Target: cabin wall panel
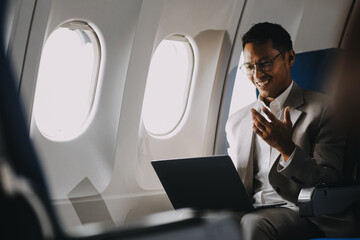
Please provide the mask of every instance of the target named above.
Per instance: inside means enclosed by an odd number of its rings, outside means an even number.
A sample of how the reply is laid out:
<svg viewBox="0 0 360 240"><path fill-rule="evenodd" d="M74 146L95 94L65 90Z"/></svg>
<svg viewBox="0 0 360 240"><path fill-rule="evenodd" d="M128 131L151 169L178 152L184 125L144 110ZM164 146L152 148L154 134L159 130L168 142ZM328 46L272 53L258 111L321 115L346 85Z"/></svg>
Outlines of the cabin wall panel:
<svg viewBox="0 0 360 240"><path fill-rule="evenodd" d="M153 29L155 35L150 48L144 50L141 58L136 61L137 69L133 79L130 70L127 80L127 88L136 83L137 89L130 90L126 89L125 95L128 91L131 105L123 105L121 119L132 119L119 124L117 159L120 167L115 167L115 171L120 171L113 176L126 176L127 180L135 185L129 187L131 191L157 190L162 189L150 164L150 160L164 158L208 155L212 153L214 138L209 132L214 133L217 117L217 110L212 113L212 108L217 109L220 101L222 83L225 73L221 76L219 69L226 69L231 46L231 42L236 30L232 22L237 22L242 8L243 1L197 1L175 1L158 2L164 5L159 8L160 18ZM149 67L145 64L140 64L145 57L148 65L151 59L147 54L149 50L153 53L160 41L173 33L179 33L188 36L194 44L195 58L195 67L188 105L185 115L176 130L167 136L158 138L150 135L146 130L141 120L142 98L146 84L147 74L142 74L141 70ZM213 95L218 95L217 103L211 103ZM131 122L139 122L137 126L126 125ZM131 108L131 114L125 113L127 107ZM129 128L136 128L134 132L130 134ZM130 159L128 164L121 158ZM113 187L109 186L108 192L112 192ZM133 57L135 54L138 49L133 49ZM121 139L126 132L126 140ZM141 47L146 46L143 40ZM139 21L139 29L143 22ZM135 175L136 179L129 181ZM140 105L136 98L141 100ZM139 93L134 97L134 92ZM124 101L128 98L126 94ZM205 135L209 136L207 140Z"/></svg>
<svg viewBox="0 0 360 240"><path fill-rule="evenodd" d="M7 6L6 27L5 37L6 49L6 53L10 60L12 64L16 88L20 86L20 79L22 74L24 61L27 47L27 43L33 15L35 6L36 4L36 0L13 0L7 2L8 6Z"/></svg>
<svg viewBox="0 0 360 240"><path fill-rule="evenodd" d="M74 206L69 205L69 196L70 192L80 197L88 197L88 201L92 201L91 196L96 196L107 187L112 177L115 158L118 126L130 56L133 48L134 36L136 29L142 1L126 0L122 1L114 0L99 1L95 0L79 0L75 1L65 0L38 0L35 11L28 44L20 93L26 112L27 120L30 126L30 136L36 148L47 179L53 201L58 210L67 230L80 222L80 216L77 216ZM92 113L94 117L85 131L77 138L67 141L56 141L48 139L40 132L32 115L33 101L35 92L37 75L43 45L50 34L62 23L74 20L86 21L95 31L99 37L101 48L101 64L94 108ZM88 178L95 192L86 191L90 186L83 186L73 191L84 178Z"/></svg>
<svg viewBox="0 0 360 240"><path fill-rule="evenodd" d="M135 217L148 214L156 210L150 210L150 206L158 206L153 209L171 209L169 202L150 163L152 159L192 156L212 155L218 109L221 96L221 92L232 43L244 1L229 0L225 1L210 1L198 0L196 1L144 1L140 15L127 77L124 96L119 125L117 147L114 171L112 181L102 194L111 212L115 222L119 224ZM154 137L147 132L141 120L142 103L151 56L160 42L170 34L183 34L189 38L194 47L195 67L187 110L177 129L165 137ZM145 201L136 202L131 200L134 196L143 197ZM163 196L162 201L154 202L153 195Z"/></svg>

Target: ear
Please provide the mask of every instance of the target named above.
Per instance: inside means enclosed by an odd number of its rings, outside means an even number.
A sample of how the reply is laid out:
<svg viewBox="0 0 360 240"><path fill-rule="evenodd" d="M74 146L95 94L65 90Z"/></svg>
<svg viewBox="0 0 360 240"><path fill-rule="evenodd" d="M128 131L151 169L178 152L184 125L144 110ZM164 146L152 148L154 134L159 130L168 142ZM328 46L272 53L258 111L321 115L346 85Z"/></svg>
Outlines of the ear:
<svg viewBox="0 0 360 240"><path fill-rule="evenodd" d="M288 53L289 55L288 60L290 67L294 64L295 60L295 54L294 50L290 50Z"/></svg>

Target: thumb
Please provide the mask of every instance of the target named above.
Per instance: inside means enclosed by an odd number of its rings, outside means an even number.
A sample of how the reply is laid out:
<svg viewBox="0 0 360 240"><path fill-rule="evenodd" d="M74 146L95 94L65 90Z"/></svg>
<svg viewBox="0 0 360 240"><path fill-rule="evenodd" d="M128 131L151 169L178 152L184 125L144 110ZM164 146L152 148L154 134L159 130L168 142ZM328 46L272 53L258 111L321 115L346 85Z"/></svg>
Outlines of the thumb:
<svg viewBox="0 0 360 240"><path fill-rule="evenodd" d="M290 109L288 105L285 109L284 114L284 123L290 127L292 127L292 123L291 121L289 109Z"/></svg>

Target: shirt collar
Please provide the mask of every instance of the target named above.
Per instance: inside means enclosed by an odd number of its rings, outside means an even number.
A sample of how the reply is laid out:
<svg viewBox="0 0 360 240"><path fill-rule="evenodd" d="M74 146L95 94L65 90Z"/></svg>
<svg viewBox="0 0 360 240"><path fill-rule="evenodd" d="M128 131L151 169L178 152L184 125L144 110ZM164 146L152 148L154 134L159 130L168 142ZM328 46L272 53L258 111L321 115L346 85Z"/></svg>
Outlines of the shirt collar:
<svg viewBox="0 0 360 240"><path fill-rule="evenodd" d="M270 103L270 106L276 104L274 103L275 101L277 105L278 103L280 107L283 108L283 106L290 93L291 90L294 83L292 80L291 83L286 90L277 97L274 101ZM260 107L266 106L266 105L259 97L257 105Z"/></svg>
<svg viewBox="0 0 360 240"><path fill-rule="evenodd" d="M269 107L270 111L274 113L278 113L284 106L283 106L285 102L289 95L293 85L293 81L291 81L291 83L285 91L278 96L275 100L271 102ZM257 104L259 110L263 109L261 108L263 107L267 107L265 103L262 101L261 101L259 97Z"/></svg>
<svg viewBox="0 0 360 240"><path fill-rule="evenodd" d="M291 83L286 90L275 99L276 100L279 102L281 108L285 107L283 106L290 93L291 89L293 85L293 81L291 81Z"/></svg>

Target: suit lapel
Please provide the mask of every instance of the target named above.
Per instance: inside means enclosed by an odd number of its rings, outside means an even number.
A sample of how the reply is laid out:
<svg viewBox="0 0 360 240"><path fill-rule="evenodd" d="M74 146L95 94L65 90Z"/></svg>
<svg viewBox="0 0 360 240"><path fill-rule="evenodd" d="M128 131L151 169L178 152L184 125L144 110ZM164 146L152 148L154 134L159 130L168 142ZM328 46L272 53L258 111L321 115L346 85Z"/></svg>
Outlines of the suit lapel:
<svg viewBox="0 0 360 240"><path fill-rule="evenodd" d="M254 133L252 127L252 119L250 111L249 107L249 113L242 119L239 131L236 133L239 134L240 143L238 146L238 153L242 153L238 155L238 161L236 164L237 170L240 176L249 195L253 194L252 193L253 177L253 161ZM251 107L255 107L255 105Z"/></svg>
<svg viewBox="0 0 360 240"><path fill-rule="evenodd" d="M238 167L239 173L243 180L244 182L249 172L249 167L252 166L253 162L253 153L253 143L254 133L252 127L252 121L251 114L249 114L243 119L239 132L239 133L241 133L240 139L241 137L241 143L239 146L239 153L242 153L239 157ZM248 147L251 146L250 148Z"/></svg>
<svg viewBox="0 0 360 240"><path fill-rule="evenodd" d="M303 89L302 89L294 82L292 89L289 95L284 104L284 107L289 106L290 106L290 115L293 126L293 129L296 124L302 113L298 108L304 104L305 103Z"/></svg>

